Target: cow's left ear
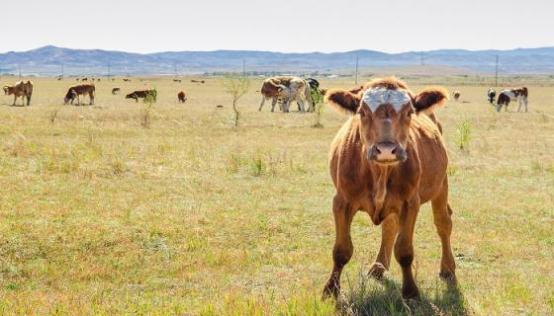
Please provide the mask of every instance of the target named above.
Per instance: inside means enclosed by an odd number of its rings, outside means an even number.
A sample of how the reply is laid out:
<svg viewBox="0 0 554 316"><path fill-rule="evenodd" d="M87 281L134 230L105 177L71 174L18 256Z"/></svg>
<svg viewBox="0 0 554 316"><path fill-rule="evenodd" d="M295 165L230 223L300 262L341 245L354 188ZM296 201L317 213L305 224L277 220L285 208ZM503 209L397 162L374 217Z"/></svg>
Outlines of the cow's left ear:
<svg viewBox="0 0 554 316"><path fill-rule="evenodd" d="M430 114L438 107L442 107L447 102L449 93L445 88L441 87L430 87L425 89L416 95L414 99L414 107L418 113L423 111Z"/></svg>

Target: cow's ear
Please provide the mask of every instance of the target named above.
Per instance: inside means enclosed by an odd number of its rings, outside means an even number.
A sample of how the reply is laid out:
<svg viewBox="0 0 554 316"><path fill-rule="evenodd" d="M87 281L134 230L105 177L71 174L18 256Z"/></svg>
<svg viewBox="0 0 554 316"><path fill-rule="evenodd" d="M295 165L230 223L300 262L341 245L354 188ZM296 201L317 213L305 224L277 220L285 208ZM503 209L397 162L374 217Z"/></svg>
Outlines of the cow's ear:
<svg viewBox="0 0 554 316"><path fill-rule="evenodd" d="M328 90L325 94L325 102L331 105L340 111L345 112L349 114L355 114L360 104L361 99L360 95L351 93L351 92L343 90Z"/></svg>
<svg viewBox="0 0 554 316"><path fill-rule="evenodd" d="M445 88L441 87L430 87L425 89L416 95L414 99L414 106L417 112L425 112L431 114L437 107L441 107L445 104L448 99L449 92Z"/></svg>

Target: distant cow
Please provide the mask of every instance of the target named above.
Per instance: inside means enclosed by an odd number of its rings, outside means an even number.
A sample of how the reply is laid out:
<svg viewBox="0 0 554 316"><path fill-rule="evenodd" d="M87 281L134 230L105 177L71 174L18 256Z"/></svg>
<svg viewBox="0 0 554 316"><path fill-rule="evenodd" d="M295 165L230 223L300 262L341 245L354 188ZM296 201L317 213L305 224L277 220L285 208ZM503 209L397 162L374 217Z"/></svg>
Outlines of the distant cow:
<svg viewBox="0 0 554 316"><path fill-rule="evenodd" d="M205 82L205 80L194 80L194 79L190 81L193 83L199 83L204 84Z"/></svg>
<svg viewBox="0 0 554 316"><path fill-rule="evenodd" d="M304 79L297 77L279 76L281 77L272 77L264 80L261 91L262 97L262 101L258 110L261 111L266 99L272 99L272 112L274 111L274 107L277 101L280 100L280 106L282 103L282 108L283 112L289 112L290 102L296 101L300 112L305 112L304 104L308 103L308 111L313 111L313 104L311 97L310 85Z"/></svg>
<svg viewBox="0 0 554 316"><path fill-rule="evenodd" d="M185 103L187 99L186 95L184 91L180 91L177 96L178 96L178 102L181 103Z"/></svg>
<svg viewBox="0 0 554 316"><path fill-rule="evenodd" d="M93 105L95 97L95 86L92 84L84 84L70 87L64 99L64 105L69 104L67 103L73 104L74 100L77 99L77 105L81 105L80 100L80 96L89 95L89 105Z"/></svg>
<svg viewBox="0 0 554 316"><path fill-rule="evenodd" d="M173 82L176 82L181 83L183 81L180 79L173 79Z"/></svg>
<svg viewBox="0 0 554 316"><path fill-rule="evenodd" d="M124 78L123 81L126 82L130 82L131 80L132 79Z"/></svg>
<svg viewBox="0 0 554 316"><path fill-rule="evenodd" d="M520 111L524 105L526 113L528 110L528 90L526 87L519 88L502 90L498 96L496 108L497 112L500 112L502 106L505 106L505 110L506 112L509 104L512 100L517 100L519 104L517 112L521 112Z"/></svg>
<svg viewBox="0 0 554 316"><path fill-rule="evenodd" d="M120 93L120 88L113 88L112 90L112 94L115 95Z"/></svg>
<svg viewBox="0 0 554 316"><path fill-rule="evenodd" d="M494 101L496 96L496 92L493 88L489 88L488 92L487 93L488 100L490 104L494 104Z"/></svg>
<svg viewBox="0 0 554 316"><path fill-rule="evenodd" d="M460 92L456 90L455 92L454 90L453 96L455 101L457 102L459 99L461 95L461 93Z"/></svg>
<svg viewBox="0 0 554 316"><path fill-rule="evenodd" d="M157 98L157 94L156 90L138 90L140 91L135 91L127 95L126 94L126 99L135 99L135 100L137 103L139 99L143 99L147 97L151 97L154 102L155 102Z"/></svg>
<svg viewBox="0 0 554 316"><path fill-rule="evenodd" d="M21 81L12 86L4 86L3 89L6 95L14 95L14 99L13 104L15 107L17 98L22 97L22 105L25 105L25 99L27 100L26 105L29 107L33 91L33 83L30 81L25 82Z"/></svg>
<svg viewBox="0 0 554 316"><path fill-rule="evenodd" d="M84 77L86 78L82 78L81 81L88 81L88 78Z"/></svg>

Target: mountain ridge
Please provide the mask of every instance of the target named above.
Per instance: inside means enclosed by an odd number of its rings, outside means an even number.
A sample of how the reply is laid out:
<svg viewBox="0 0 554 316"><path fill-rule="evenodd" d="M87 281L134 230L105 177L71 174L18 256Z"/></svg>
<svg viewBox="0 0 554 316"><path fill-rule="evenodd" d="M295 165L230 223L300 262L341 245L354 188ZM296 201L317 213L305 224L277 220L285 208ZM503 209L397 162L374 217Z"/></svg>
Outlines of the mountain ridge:
<svg viewBox="0 0 554 316"><path fill-rule="evenodd" d="M11 51L0 54L0 73L32 75L50 76L65 75L149 75L157 74L178 75L218 72L241 72L244 64L248 73L277 73L281 72L294 73L333 73L348 70L353 71L357 57L360 69L374 68L400 67L421 65L445 66L461 69L470 73L491 74L496 70L496 56L499 57L499 74L554 74L554 47L520 48L508 50L482 50L446 49L423 51L410 51L399 53L388 53L375 50L361 49L343 52L328 52L290 53L267 51L245 50L179 51L167 51L152 53L138 53L98 49L74 49L49 45L22 52Z"/></svg>

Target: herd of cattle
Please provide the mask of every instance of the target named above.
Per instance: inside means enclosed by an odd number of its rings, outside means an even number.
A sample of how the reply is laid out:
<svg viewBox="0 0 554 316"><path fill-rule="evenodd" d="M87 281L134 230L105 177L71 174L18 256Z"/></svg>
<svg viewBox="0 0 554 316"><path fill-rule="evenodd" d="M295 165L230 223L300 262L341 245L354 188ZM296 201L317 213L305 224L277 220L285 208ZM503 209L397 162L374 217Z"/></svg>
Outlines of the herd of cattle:
<svg viewBox="0 0 554 316"><path fill-rule="evenodd" d="M266 100L272 99L271 109L273 113L277 104L282 112L289 112L291 103L296 101L299 112L314 112L316 104L321 103L326 93L326 89L320 89L320 84L316 79L310 78L305 79L293 76L278 76L265 79L260 90L262 99L259 108L261 112ZM497 92L491 88L487 91L487 98L490 104L494 105L499 113L504 106L506 112L511 101L518 102L518 113L522 110L528 111L528 90L525 86L520 88L504 89L499 93L495 103ZM64 98L64 104L73 104L76 99L76 105L81 105L81 97L89 97L89 106L94 104L96 89L94 84L87 83L70 87ZM13 105L15 105L18 98L22 97L22 104L29 106L33 92L33 83L29 81L21 81L11 86L7 85L3 87L5 95L14 95ZM138 90L126 95L126 99L133 99L137 102L141 99L151 98L156 102L157 90ZM179 91L176 96L179 103L187 102L187 94L183 91ZM457 89L453 94L454 101L460 100L461 94ZM113 88L111 94L116 95L121 92L121 88ZM190 80L196 83L204 83L204 80ZM79 81L89 81L86 77ZM131 81L125 77L124 81Z"/></svg>

